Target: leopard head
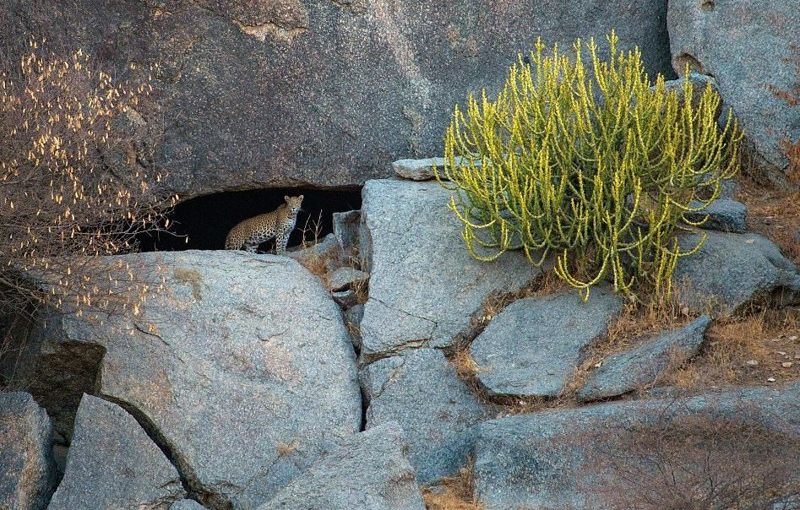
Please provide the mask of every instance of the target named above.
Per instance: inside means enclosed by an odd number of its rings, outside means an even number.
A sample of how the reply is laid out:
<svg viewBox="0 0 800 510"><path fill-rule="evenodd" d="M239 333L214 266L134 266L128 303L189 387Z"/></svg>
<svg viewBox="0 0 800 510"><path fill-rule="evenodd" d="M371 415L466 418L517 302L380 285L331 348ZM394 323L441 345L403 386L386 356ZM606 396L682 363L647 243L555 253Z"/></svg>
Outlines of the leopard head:
<svg viewBox="0 0 800 510"><path fill-rule="evenodd" d="M302 202L304 197L305 196L301 195L297 196L283 196L290 214L293 216L297 214L300 211Z"/></svg>

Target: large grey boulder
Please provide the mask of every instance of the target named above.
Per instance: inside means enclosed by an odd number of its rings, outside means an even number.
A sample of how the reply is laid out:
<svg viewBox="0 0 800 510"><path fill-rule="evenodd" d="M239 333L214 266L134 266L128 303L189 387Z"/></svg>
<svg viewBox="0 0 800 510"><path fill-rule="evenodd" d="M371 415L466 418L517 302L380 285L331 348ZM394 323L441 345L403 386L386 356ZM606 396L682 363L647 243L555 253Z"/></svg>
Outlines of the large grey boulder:
<svg viewBox="0 0 800 510"><path fill-rule="evenodd" d="M49 505L48 510L91 510L101 508L147 508L167 510L173 502L182 499L185 495L178 472L132 416L115 404L86 394L81 402L75 422L75 429L64 476Z"/></svg>
<svg viewBox="0 0 800 510"><path fill-rule="evenodd" d="M141 422L151 424L192 491L214 506L255 507L314 460L329 441L358 432L361 420L361 401L353 350L338 309L319 280L290 258L231 251L189 251L139 254L100 260L107 273L118 276L117 263L127 264L138 280L163 279L164 290L149 297L140 314L110 314L97 322L73 315L54 316L34 334L45 352L57 351L61 345L104 349L97 386L99 394L120 403Z"/></svg>
<svg viewBox="0 0 800 510"><path fill-rule="evenodd" d="M618 354L614 354L603 360L601 366L590 374L583 386L577 393L578 398L585 401L611 397L630 392L657 381L659 376L674 362L682 362L696 355L704 341L704 334L711 322L710 318L704 315L685 326L665 332L647 340L633 348Z"/></svg>
<svg viewBox="0 0 800 510"><path fill-rule="evenodd" d="M758 234L741 234L706 231L707 240L697 253L680 259L674 273L674 277L681 301L693 309L705 313L730 314L757 300L775 301L779 303L795 302L800 294L800 275L792 262L785 258L775 244ZM681 249L688 250L697 244L700 234L689 234L680 239Z"/></svg>
<svg viewBox="0 0 800 510"><path fill-rule="evenodd" d="M475 487L478 498L487 510L504 510L512 508L566 508L593 510L624 508L730 508L736 506L736 499L720 506L704 505L698 498L695 505L678 504L676 495L690 499L703 493L723 495L739 490L762 490L785 486L797 490L796 460L800 454L800 384L795 383L782 388L757 388L705 394L687 399L636 400L508 417L482 423L478 427L475 451ZM749 496L777 497L785 494L750 492ZM655 492L655 501L644 499ZM714 483L727 488L721 492ZM751 508L769 508L764 505Z"/></svg>
<svg viewBox="0 0 800 510"><path fill-rule="evenodd" d="M369 401L366 416L366 425L368 429L390 422L397 422L407 434L409 446L409 457L416 470L419 481L424 484L441 477L451 475L465 464L470 447L469 427L487 418L489 409L483 406L474 394L458 377L454 368L439 349L417 349L408 351L400 355L378 360L363 369L361 375L364 392Z"/></svg>
<svg viewBox="0 0 800 510"><path fill-rule="evenodd" d="M437 153L454 104L485 87L496 91L518 53L530 51L537 36L566 48L578 37L602 37L616 27L623 47L640 46L648 71L670 72L664 0L644 0L633 6L626 0L586 0L578 6L557 0L508 2L403 0L378 0L166 1L78 0L65 9L61 0L0 2L0 52L14 62L31 35L47 38L47 48L62 54L80 47L99 64L123 74L129 61L144 67L157 61L155 105L140 112L160 142L152 158L158 167L171 169L165 185L185 198L221 191L282 186L355 186L370 178L391 176L390 161Z"/></svg>
<svg viewBox="0 0 800 510"><path fill-rule="evenodd" d="M266 503L258 510L347 510L351 509L368 510L425 510L413 468L406 457L407 445L402 429L395 423L388 423L346 439L324 455L321 459Z"/></svg>
<svg viewBox="0 0 800 510"><path fill-rule="evenodd" d="M800 33L796 28L800 23L800 12L796 3L777 0L753 3L747 0L733 0L724 2L687 0L671 0L668 4L667 24L669 32L673 66L676 72L683 73L687 62L693 70L714 76L724 101L733 108L747 136L755 145L757 153L768 167L768 177L781 182L788 165L788 160L780 144L784 139L794 143L800 140L800 114L796 105L800 94L800 64L797 59L800 42Z"/></svg>
<svg viewBox="0 0 800 510"><path fill-rule="evenodd" d="M580 361L583 350L605 333L610 322L622 311L623 300L609 288L599 288L592 291L588 302L583 302L577 292L565 292L539 297L518 300L507 307L491 321L484 331L471 343L470 352L477 365L477 378L489 394L495 396L554 397L562 392Z"/></svg>
<svg viewBox="0 0 800 510"><path fill-rule="evenodd" d="M52 431L50 421L45 411L36 403L31 395L23 392L0 392L0 508L19 510L39 510L45 508L53 488L55 468L51 453L52 443Z"/></svg>
<svg viewBox="0 0 800 510"><path fill-rule="evenodd" d="M369 294L361 324L362 357L396 351L409 346L440 347L450 345L455 336L467 329L472 315L479 311L483 300L491 293L497 291L512 291L525 285L539 273L520 252L508 252L492 263L477 261L470 256L461 237L462 225L447 205L451 194L435 182L377 180L367 182L363 190L361 247L364 269L370 273Z"/></svg>

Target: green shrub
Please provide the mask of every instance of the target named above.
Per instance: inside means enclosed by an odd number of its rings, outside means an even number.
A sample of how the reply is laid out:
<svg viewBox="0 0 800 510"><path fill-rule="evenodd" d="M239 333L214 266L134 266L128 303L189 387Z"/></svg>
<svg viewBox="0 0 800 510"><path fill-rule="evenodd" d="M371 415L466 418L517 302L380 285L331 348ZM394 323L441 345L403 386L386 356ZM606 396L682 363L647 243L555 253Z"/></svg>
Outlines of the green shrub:
<svg viewBox="0 0 800 510"><path fill-rule="evenodd" d="M720 180L732 177L738 168L738 145L742 135L730 111L722 130L715 121L721 100L708 85L694 105L690 79L683 80L681 93L667 89L660 74L653 87L644 69L638 48L626 53L617 50L618 37L612 32L608 37L610 59L601 62L593 39L586 45L576 40L571 56L562 55L556 47L546 55L544 44L538 40L527 64L521 59L510 68L506 81L495 101L489 100L485 89L479 99L469 96L465 112L456 105L445 140L445 164L439 181L456 192L449 206L463 223L463 236L470 254L481 260L494 260L507 250L522 248L531 262L540 266L551 254L555 256L555 273L588 298L590 288L604 279L612 280L615 290L633 296L645 286L656 295L669 296L672 291L672 274L679 258L695 252L701 245L682 251L676 235L681 223L692 225L686 213L701 211L720 194Z"/></svg>

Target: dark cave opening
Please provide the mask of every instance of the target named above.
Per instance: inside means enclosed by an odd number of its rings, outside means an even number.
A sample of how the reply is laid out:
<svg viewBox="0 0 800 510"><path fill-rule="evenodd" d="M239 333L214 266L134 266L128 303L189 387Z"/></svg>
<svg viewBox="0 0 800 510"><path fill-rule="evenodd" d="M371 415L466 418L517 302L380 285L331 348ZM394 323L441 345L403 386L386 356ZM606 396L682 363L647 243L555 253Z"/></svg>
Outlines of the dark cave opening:
<svg viewBox="0 0 800 510"><path fill-rule="evenodd" d="M284 202L284 196L304 195L302 209L298 215L296 226L289 240L288 249L300 245L304 239L312 244L316 235L320 240L332 230L332 214L361 208L361 189L345 190L312 190L293 188L275 188L269 189L218 193L190 199L178 204L169 215L169 232L159 232L143 234L138 238L140 251L174 251L194 249L209 250L223 249L226 236L231 228L244 219L274 210ZM273 252L275 240L262 244L258 252Z"/></svg>

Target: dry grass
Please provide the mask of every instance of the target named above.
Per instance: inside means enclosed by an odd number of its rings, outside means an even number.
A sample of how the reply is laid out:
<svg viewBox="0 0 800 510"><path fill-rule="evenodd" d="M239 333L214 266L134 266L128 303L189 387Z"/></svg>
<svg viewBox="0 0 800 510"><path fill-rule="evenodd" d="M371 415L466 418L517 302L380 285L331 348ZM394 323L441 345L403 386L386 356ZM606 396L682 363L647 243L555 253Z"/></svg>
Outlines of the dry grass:
<svg viewBox="0 0 800 510"><path fill-rule="evenodd" d="M368 301L369 287L369 279L355 282L351 285L351 289L355 294L357 304L364 304ZM358 270L362 270L361 261L356 252L348 261L348 266Z"/></svg>
<svg viewBox="0 0 800 510"><path fill-rule="evenodd" d="M800 140L794 143L787 139L784 139L780 144L789 161L789 167L787 173L789 179L794 182L800 181Z"/></svg>
<svg viewBox="0 0 800 510"><path fill-rule="evenodd" d="M457 349L450 358L450 362L454 367L459 378L463 380L473 380L476 376L478 372L478 368L477 364L472 357L468 349Z"/></svg>
<svg viewBox="0 0 800 510"><path fill-rule="evenodd" d="M761 310L743 316L715 322L707 333L707 342L701 354L668 376L665 383L687 390L694 390L732 385L778 384L782 382L800 379L800 309L788 307L780 310Z"/></svg>
<svg viewBox="0 0 800 510"><path fill-rule="evenodd" d="M761 234L770 239L778 245L786 256L796 264L800 262L800 191L791 191L769 188L758 184L749 179L742 179L740 183L741 188L737 198L743 202L748 208L748 227L753 231Z"/></svg>
<svg viewBox="0 0 800 510"><path fill-rule="evenodd" d="M294 258L310 272L318 277L326 288L331 292L331 273L336 269L342 267L349 267L354 269L361 270L361 262L357 253L347 257L338 251L329 249L324 252L315 252L314 247L322 241L322 212L315 220L309 218L301 229L303 236L301 248L304 252ZM368 280L351 283L349 289L354 292L357 304L365 304L368 298Z"/></svg>
<svg viewBox="0 0 800 510"><path fill-rule="evenodd" d="M475 498L474 477L474 462L470 461L466 467L462 468L456 476L441 479L437 485L423 488L422 493L427 510L481 510L485 507Z"/></svg>
<svg viewBox="0 0 800 510"><path fill-rule="evenodd" d="M574 393L583 386L590 372L611 355L624 351L634 346L638 343L670 329L675 329L685 325L695 318L686 307L679 304L679 299L676 292L670 300L647 304L627 303L623 311L609 326L607 334L602 339L591 346L585 354L583 361L576 369L571 380L567 384L565 395L574 398Z"/></svg>
<svg viewBox="0 0 800 510"><path fill-rule="evenodd" d="M327 257L312 253L301 257L296 258L297 262L310 272L319 278L327 289L331 288L329 280L330 275L328 271L329 266Z"/></svg>

